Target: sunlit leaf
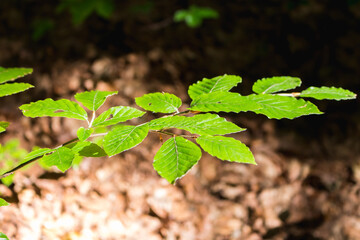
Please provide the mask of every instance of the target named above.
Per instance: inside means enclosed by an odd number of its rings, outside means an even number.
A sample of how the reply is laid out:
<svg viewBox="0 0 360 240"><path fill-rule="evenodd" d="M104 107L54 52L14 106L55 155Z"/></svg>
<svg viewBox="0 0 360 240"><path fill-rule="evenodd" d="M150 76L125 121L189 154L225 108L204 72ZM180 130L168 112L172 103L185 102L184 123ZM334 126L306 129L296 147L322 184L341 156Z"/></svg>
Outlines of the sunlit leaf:
<svg viewBox="0 0 360 240"><path fill-rule="evenodd" d="M196 83L190 86L188 90L188 93L191 99L194 99L203 94L215 92L226 92L230 90L242 81L241 77L233 75L226 75L226 74L222 76L218 76L210 79L206 78L203 78L203 80Z"/></svg>
<svg viewBox="0 0 360 240"><path fill-rule="evenodd" d="M84 127L80 127L77 131L77 136L80 141L84 141L88 138L89 138L92 133L93 133L93 129L85 129Z"/></svg>
<svg viewBox="0 0 360 240"><path fill-rule="evenodd" d="M87 91L79 93L78 92L75 96L75 99L81 103L87 108L92 111L95 111L102 106L106 99L106 98L115 94L117 94L117 91Z"/></svg>
<svg viewBox="0 0 360 240"><path fill-rule="evenodd" d="M159 130L173 128L183 129L192 133L202 135L202 134L217 135L221 135L244 131L245 129L239 127L233 123L226 121L226 119L218 116L217 114L199 114L192 117L180 116L172 116L155 119L150 121L149 125L151 130Z"/></svg>
<svg viewBox="0 0 360 240"><path fill-rule="evenodd" d="M95 143L94 143L87 141L84 141L80 142L72 143L68 145L66 145L66 147L71 149L72 151L80 156L87 157L100 157L107 156L107 155L103 149L100 146Z"/></svg>
<svg viewBox="0 0 360 240"><path fill-rule="evenodd" d="M140 117L146 113L135 108L129 107L119 106L117 107L113 107L104 112L97 117L94 121L92 125L93 127L108 126L112 125L129 120L135 118Z"/></svg>
<svg viewBox="0 0 360 240"><path fill-rule="evenodd" d="M181 99L174 95L169 93L164 93L156 92L158 93L154 93L146 94L141 97L137 97L135 100L137 105L148 111L164 113L171 113L178 112L178 108L182 105Z"/></svg>
<svg viewBox="0 0 360 240"><path fill-rule="evenodd" d="M9 203L4 200L5 199L0 198L0 207L5 206L11 205ZM1 236L2 237L0 234L0 240L1 240Z"/></svg>
<svg viewBox="0 0 360 240"><path fill-rule="evenodd" d="M254 83L253 88L252 88L255 93L261 93L265 94L266 93L268 94L277 92L281 91L285 91L291 89L293 89L301 85L301 81L299 78L286 76L276 76L278 77L264 78L259 80Z"/></svg>
<svg viewBox="0 0 360 240"><path fill-rule="evenodd" d="M149 130L148 124L145 124L137 126L122 125L117 127L113 129L104 137L104 141L103 143L105 152L110 156L114 155L134 147L143 141L147 135Z"/></svg>
<svg viewBox="0 0 360 240"><path fill-rule="evenodd" d="M46 116L53 117L62 117L73 118L83 120L87 120L87 113L78 103L65 99L55 101L49 98L48 99L42 100L28 104L23 104L20 108L25 116L34 118L35 117L42 117Z"/></svg>
<svg viewBox="0 0 360 240"><path fill-rule="evenodd" d="M44 155L53 151L54 151L53 149L45 148L42 148L34 150L33 151L29 153L24 157L23 162L25 162L35 158L44 156Z"/></svg>
<svg viewBox="0 0 360 240"><path fill-rule="evenodd" d="M0 97L2 97L18 93L26 90L33 87L31 84L25 83L8 83L4 84L1 84L0 87Z"/></svg>
<svg viewBox="0 0 360 240"><path fill-rule="evenodd" d="M0 68L0 84L3 83L10 81L12 81L16 79L32 73L33 70L30 68Z"/></svg>
<svg viewBox="0 0 360 240"><path fill-rule="evenodd" d="M326 99L331 100L345 100L354 99L356 98L356 94L348 90L342 88L328 87L311 87L301 92L300 95L302 97L307 97L314 98L320 100Z"/></svg>
<svg viewBox="0 0 360 240"><path fill-rule="evenodd" d="M201 157L201 150L197 145L190 141L182 137L172 137L165 142L161 147L155 156L153 164L154 168L159 174L161 176L168 180L171 183L173 183L184 175L198 162Z"/></svg>
<svg viewBox="0 0 360 240"><path fill-rule="evenodd" d="M60 171L64 172L71 167L72 162L75 156L74 152L70 149L66 147L61 147L57 149L51 154L45 156L40 160L42 164L49 167L52 166L56 166Z"/></svg>
<svg viewBox="0 0 360 240"><path fill-rule="evenodd" d="M0 122L0 133L6 131L6 129L9 125L9 122L1 121Z"/></svg>
<svg viewBox="0 0 360 240"><path fill-rule="evenodd" d="M253 154L247 146L239 141L233 138L220 136L213 136L205 135L197 138L196 140L199 145L207 152L212 155L222 160L226 160L234 162L245 163L256 164Z"/></svg>

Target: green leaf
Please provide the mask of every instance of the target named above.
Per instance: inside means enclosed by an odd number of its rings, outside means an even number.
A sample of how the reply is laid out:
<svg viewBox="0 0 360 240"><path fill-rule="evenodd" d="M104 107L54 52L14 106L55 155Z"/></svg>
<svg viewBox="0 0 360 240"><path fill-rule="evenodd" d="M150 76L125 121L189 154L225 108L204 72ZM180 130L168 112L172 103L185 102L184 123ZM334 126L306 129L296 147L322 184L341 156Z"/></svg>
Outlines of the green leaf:
<svg viewBox="0 0 360 240"><path fill-rule="evenodd" d="M226 75L225 73L225 75L212 78L211 79L203 78L203 80L196 83L190 86L188 90L188 93L191 99L194 99L198 97L203 94L215 92L226 92L230 90L242 81L241 77L233 75Z"/></svg>
<svg viewBox="0 0 360 240"><path fill-rule="evenodd" d="M261 108L261 106L255 102L250 100L246 96L241 96L237 93L225 92L212 92L214 93L205 94L201 95L192 102L189 109L193 111L208 112L234 112L236 113L249 111L253 111Z"/></svg>
<svg viewBox="0 0 360 240"><path fill-rule="evenodd" d="M57 149L51 154L45 156L40 160L42 164L49 167L52 166L57 166L57 168L63 172L64 172L71 167L72 162L75 156L74 152L70 149L66 147L61 147Z"/></svg>
<svg viewBox="0 0 360 240"><path fill-rule="evenodd" d="M110 156L114 155L134 147L143 141L147 135L149 130L148 124L142 124L144 125L136 126L122 125L115 128L108 133L104 138L104 149L106 153Z"/></svg>
<svg viewBox="0 0 360 240"><path fill-rule="evenodd" d="M164 113L171 113L178 112L178 108L182 105L181 99L174 95L169 93L162 93L156 92L158 93L154 93L146 94L141 97L136 98L135 100L137 105L148 111Z"/></svg>
<svg viewBox="0 0 360 240"><path fill-rule="evenodd" d="M117 91L88 91L84 92L78 93L75 95L75 99L81 103L87 108L92 111L95 111L101 107L105 101L107 97L111 96L118 93Z"/></svg>
<svg viewBox="0 0 360 240"><path fill-rule="evenodd" d="M189 9L182 9L175 12L174 17L174 21L176 22L185 21L188 26L193 28L198 27L201 25L204 19L217 18L219 16L218 12L210 8L206 7L199 7L195 5L191 5Z"/></svg>
<svg viewBox="0 0 360 240"><path fill-rule="evenodd" d="M78 142L67 145L65 146L68 148L72 150L72 151L80 156L87 157L100 157L107 156L107 155L103 149L98 145L94 143L88 141L84 141L82 142Z"/></svg>
<svg viewBox="0 0 360 240"><path fill-rule="evenodd" d="M171 183L173 183L184 175L198 162L201 157L201 150L197 145L190 141L182 137L172 137L165 142L161 147L155 156L153 164L154 168L159 174L161 176Z"/></svg>
<svg viewBox="0 0 360 240"><path fill-rule="evenodd" d="M326 99L333 100L345 100L354 99L356 98L356 94L348 90L340 88L330 87L320 87L322 88L314 87L309 87L309 88L301 92L300 95L302 97L307 97L314 98L320 100Z"/></svg>
<svg viewBox="0 0 360 240"><path fill-rule="evenodd" d="M245 129L239 127L233 123L226 121L226 119L218 116L217 114L209 114L199 114L192 117L180 116L171 116L155 119L150 121L149 125L151 130L161 130L165 129L174 128L182 129L188 131L193 134L197 134L201 135L205 134L214 135L221 135L244 131Z"/></svg>
<svg viewBox="0 0 360 240"><path fill-rule="evenodd" d="M53 117L62 117L73 118L83 120L87 120L87 113L78 103L65 99L55 101L48 98L49 99L42 100L28 104L23 104L20 108L25 116L34 118L35 117L42 117L46 116Z"/></svg>
<svg viewBox="0 0 360 240"><path fill-rule="evenodd" d="M7 236L3 233L0 232L0 240L9 240Z"/></svg>
<svg viewBox="0 0 360 240"><path fill-rule="evenodd" d="M0 208L2 206L6 206L11 205L9 203L4 200L5 199L0 198ZM0 240L1 240L1 236L2 237L0 234Z"/></svg>
<svg viewBox="0 0 360 240"><path fill-rule="evenodd" d="M84 127L80 127L77 131L77 136L80 141L84 141L88 138L89 138L91 134L92 134L94 130L92 129L85 129Z"/></svg>
<svg viewBox="0 0 360 240"><path fill-rule="evenodd" d="M33 151L27 154L24 158L22 162L25 162L35 158L44 156L44 155L53 151L54 151L53 149L45 148L42 148L34 150Z"/></svg>
<svg viewBox="0 0 360 240"><path fill-rule="evenodd" d="M6 131L6 129L9 125L9 122L1 121L0 122L0 133Z"/></svg>
<svg viewBox="0 0 360 240"><path fill-rule="evenodd" d="M30 68L0 68L0 84L3 83L10 81L12 81L16 79L24 76L28 74L31 74L33 70Z"/></svg>
<svg viewBox="0 0 360 240"><path fill-rule="evenodd" d="M212 155L222 160L226 160L234 162L256 164L253 154L247 146L239 141L233 138L220 136L213 136L205 135L197 138L196 140L199 145L207 152Z"/></svg>
<svg viewBox="0 0 360 240"><path fill-rule="evenodd" d="M113 107L104 112L97 117L94 121L92 125L94 127L107 126L112 125L129 120L135 118L140 117L146 113L137 109L130 107L119 106L117 107Z"/></svg>
<svg viewBox="0 0 360 240"><path fill-rule="evenodd" d="M322 114L316 106L310 102L306 101L302 99L298 99L291 97L274 95L266 94L262 94L258 95L252 95L246 96L251 100L261 105L263 108L253 111L256 113L265 115L269 118L281 119L284 118L293 119L304 115L317 114Z"/></svg>
<svg viewBox="0 0 360 240"><path fill-rule="evenodd" d="M281 91L285 91L291 89L293 89L301 85L301 81L299 78L286 76L280 76L278 77L264 78L259 80L255 82L252 88L255 93L264 93L262 94L268 93L268 94L277 92Z"/></svg>
<svg viewBox="0 0 360 240"><path fill-rule="evenodd" d="M33 87L31 84L25 83L8 83L4 84L1 84L0 87L0 97L2 97L18 93L26 90Z"/></svg>

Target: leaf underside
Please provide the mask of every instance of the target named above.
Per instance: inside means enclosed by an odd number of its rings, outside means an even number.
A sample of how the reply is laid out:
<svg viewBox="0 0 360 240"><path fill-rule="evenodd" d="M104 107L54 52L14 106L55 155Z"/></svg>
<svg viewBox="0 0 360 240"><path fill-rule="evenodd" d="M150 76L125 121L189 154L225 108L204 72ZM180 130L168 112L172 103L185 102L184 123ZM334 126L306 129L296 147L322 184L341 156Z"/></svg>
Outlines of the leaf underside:
<svg viewBox="0 0 360 240"><path fill-rule="evenodd" d="M267 94L261 94L257 95L252 95L246 96L251 100L262 106L262 108L254 111L256 113L266 115L268 118L273 119L271 118L280 119L284 118L293 119L304 115L317 114L323 114L319 110L313 103L306 101L302 99L297 99L292 97L282 96Z"/></svg>
<svg viewBox="0 0 360 240"><path fill-rule="evenodd" d="M0 84L10 81L12 81L16 79L24 76L28 74L31 74L33 70L30 68L1 68L0 66Z"/></svg>
<svg viewBox="0 0 360 240"><path fill-rule="evenodd" d="M241 77L233 75L226 75L225 73L225 75L212 78L211 79L203 78L203 80L196 83L190 86L188 90L188 93L191 99L194 99L200 96L200 95L215 92L226 92L230 90L242 81Z"/></svg>
<svg viewBox="0 0 360 240"><path fill-rule="evenodd" d="M146 113L135 108L129 107L119 106L117 107L113 107L104 112L97 117L94 121L92 125L93 127L108 126L116 124L122 122L124 122L131 119L143 116Z"/></svg>
<svg viewBox="0 0 360 240"><path fill-rule="evenodd" d="M2 97L12 95L26 90L33 87L31 84L25 83L8 83L4 84L1 84L0 87L0 97Z"/></svg>
<svg viewBox="0 0 360 240"><path fill-rule="evenodd" d="M137 105L148 111L163 113L171 113L178 112L178 108L182 105L181 99L174 95L169 93L162 93L156 92L158 93L154 93L146 94L141 97L136 98L135 100Z"/></svg>
<svg viewBox="0 0 360 240"><path fill-rule="evenodd" d="M115 128L108 133L104 138L104 149L106 153L110 156L114 155L134 147L143 141L147 135L149 130L148 124L143 124L145 125L136 126L122 125Z"/></svg>
<svg viewBox="0 0 360 240"><path fill-rule="evenodd" d="M75 99L81 103L87 108L92 111L95 111L102 106L105 101L107 97L111 96L117 93L117 91L88 91L84 92L78 93L75 95Z"/></svg>
<svg viewBox="0 0 360 240"><path fill-rule="evenodd" d="M254 92L259 94L263 94L267 93L268 94L293 89L301 85L301 81L299 78L286 76L281 76L277 77L265 78L259 80L254 83L253 88L252 88Z"/></svg>
<svg viewBox="0 0 360 240"><path fill-rule="evenodd" d="M345 100L354 99L356 98L356 94L348 90L342 88L328 87L311 87L301 92L300 95L302 97L307 97L314 98L320 100L326 99L331 100Z"/></svg>
<svg viewBox="0 0 360 240"><path fill-rule="evenodd" d="M52 154L44 156L40 161L46 166L50 167L52 166L56 166L60 171L64 172L71 167L72 162L75 156L74 152L70 149L65 147L61 147L57 149L52 153Z"/></svg>
<svg viewBox="0 0 360 240"><path fill-rule="evenodd" d="M190 141L182 137L172 137L165 142L161 147L155 156L153 164L154 168L160 175L173 184L176 180L180 178L184 175L198 162L201 157L201 150L197 145Z"/></svg>
<svg viewBox="0 0 360 240"><path fill-rule="evenodd" d="M226 160L234 162L245 163L256 164L253 154L247 146L239 141L233 138L220 136L215 136L203 135L196 139L197 143L207 152L212 155L222 160Z"/></svg>
<svg viewBox="0 0 360 240"><path fill-rule="evenodd" d="M87 120L87 114L85 110L77 103L66 99L63 99L55 101L49 98L48 99L42 100L28 104L23 104L20 108L25 116L34 118L35 117L42 117L46 116L53 117L64 117L77 119L82 120Z"/></svg>
<svg viewBox="0 0 360 240"><path fill-rule="evenodd" d="M218 116L219 115L207 113L209 114L199 114L192 117L180 116L172 116L160 118L152 120L149 124L151 130L160 130L173 128L182 129L188 131L193 134L197 134L201 135L205 134L214 135L221 135L244 131L245 129L239 127L233 123L226 121L226 119Z"/></svg>

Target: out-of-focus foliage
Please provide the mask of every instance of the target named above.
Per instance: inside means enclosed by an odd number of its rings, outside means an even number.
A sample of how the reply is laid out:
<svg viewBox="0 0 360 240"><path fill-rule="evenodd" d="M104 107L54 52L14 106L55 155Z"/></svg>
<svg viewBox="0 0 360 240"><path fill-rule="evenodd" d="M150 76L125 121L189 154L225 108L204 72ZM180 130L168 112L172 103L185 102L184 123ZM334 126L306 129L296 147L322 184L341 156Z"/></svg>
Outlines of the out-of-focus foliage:
<svg viewBox="0 0 360 240"><path fill-rule="evenodd" d="M184 21L188 26L193 28L201 26L202 22L206 19L214 19L219 17L219 15L217 11L211 8L207 7L199 7L195 5L191 5L189 9L185 9L179 10L174 14L174 20L175 22L179 22Z"/></svg>

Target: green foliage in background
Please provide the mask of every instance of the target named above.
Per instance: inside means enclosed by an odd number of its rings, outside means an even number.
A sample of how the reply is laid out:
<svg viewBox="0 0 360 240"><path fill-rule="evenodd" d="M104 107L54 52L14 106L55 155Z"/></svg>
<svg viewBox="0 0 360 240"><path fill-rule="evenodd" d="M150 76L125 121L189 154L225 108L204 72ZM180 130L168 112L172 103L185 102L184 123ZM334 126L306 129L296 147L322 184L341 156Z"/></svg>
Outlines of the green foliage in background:
<svg viewBox="0 0 360 240"><path fill-rule="evenodd" d="M24 159L29 162L40 159L41 164L48 167L55 166L61 171L65 171L73 165L76 157L91 157L112 156L135 147L143 141L149 133L155 133L165 137L165 141L154 157L154 169L163 177L172 183L183 176L200 160L202 153L201 149L222 160L241 163L256 164L254 157L249 148L243 143L228 135L246 130L229 121L218 114L222 112L232 112L237 113L250 111L277 119L292 119L306 115L323 113L314 104L304 98L339 100L354 99L357 95L341 88L311 87L301 92L283 92L301 86L301 79L293 77L276 77L260 79L253 84L253 94L245 96L229 91L243 81L241 77L227 74L209 79L205 78L190 86L188 91L191 101L189 108L184 107L180 98L171 93L149 93L135 99L137 105L147 111L162 114L162 116L135 126L125 122L132 119L141 118L146 112L132 107L122 106L115 106L99 114L98 109L103 105L107 98L118 92L92 91L82 92L75 95L77 102L64 99L59 100L47 99L22 105L20 108L26 117L62 117L78 119L84 122L84 126L77 129L77 138L54 149L45 148L36 150L28 154ZM173 129L180 129L182 134L175 134ZM93 141L94 136L102 140ZM3 176L13 172L8 170ZM98 134L98 128L103 132Z"/></svg>
<svg viewBox="0 0 360 240"><path fill-rule="evenodd" d="M211 8L207 7L200 7L195 5L191 5L188 9L184 9L176 11L174 15L174 21L176 22L180 22L184 21L189 27L194 28L201 26L203 22L203 20L208 19L215 19L219 17L219 15L217 11Z"/></svg>

